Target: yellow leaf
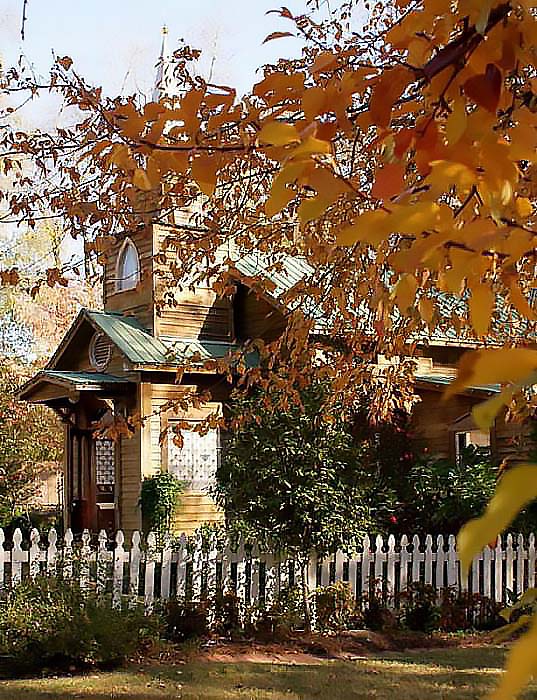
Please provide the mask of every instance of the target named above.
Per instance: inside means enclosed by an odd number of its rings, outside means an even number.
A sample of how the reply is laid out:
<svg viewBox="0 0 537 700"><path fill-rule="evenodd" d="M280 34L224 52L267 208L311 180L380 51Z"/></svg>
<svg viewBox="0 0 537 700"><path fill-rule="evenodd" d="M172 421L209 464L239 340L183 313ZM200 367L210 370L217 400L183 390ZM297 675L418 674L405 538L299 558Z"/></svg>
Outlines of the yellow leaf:
<svg viewBox="0 0 537 700"><path fill-rule="evenodd" d="M508 386L503 391L487 400L473 407L472 411L472 415L477 426L483 430L488 430L493 424L496 417L502 408L510 402L517 387Z"/></svg>
<svg viewBox="0 0 537 700"><path fill-rule="evenodd" d="M455 100L452 109L452 111L446 122L446 137L449 145L452 146L460 140L466 129L467 123L466 102L463 98Z"/></svg>
<svg viewBox="0 0 537 700"><path fill-rule="evenodd" d="M474 557L490 542L509 525L520 510L537 497L537 465L524 464L512 468L505 472L497 484L495 492L483 515L468 522L461 528L457 540L461 563L461 570L467 571Z"/></svg>
<svg viewBox="0 0 537 700"><path fill-rule="evenodd" d="M304 162L290 163L283 168L278 174L274 180L271 189L270 195L265 204L265 212L268 217L271 217L282 210L288 203L294 199L296 195L296 191L287 186L296 181L306 168L308 164Z"/></svg>
<svg viewBox="0 0 537 700"><path fill-rule="evenodd" d="M218 160L215 156L207 155L202 155L195 158L192 163L191 170L192 177L197 183L202 192L210 198L215 190L217 180Z"/></svg>
<svg viewBox="0 0 537 700"><path fill-rule="evenodd" d="M532 381L534 372L537 368L537 350L522 348L502 348L500 349L482 349L465 353L460 360L456 379L450 384L446 392L446 398L469 386L510 383L525 384Z"/></svg>
<svg viewBox="0 0 537 700"><path fill-rule="evenodd" d="M296 147L296 148L291 151L290 156L291 158L295 159L307 157L311 155L322 154L328 154L331 150L331 146L329 142L309 136Z"/></svg>
<svg viewBox="0 0 537 700"><path fill-rule="evenodd" d="M393 292L393 296L398 307L402 314L407 314L410 307L414 307L416 293L418 285L414 276L410 274L403 274L400 278Z"/></svg>
<svg viewBox="0 0 537 700"><path fill-rule="evenodd" d="M443 211L440 205L433 202L424 201L413 204L403 205L394 207L388 223L391 232L403 234L419 234L425 231L435 228L443 219Z"/></svg>
<svg viewBox="0 0 537 700"><path fill-rule="evenodd" d="M351 246L358 242L366 242L377 246L388 234L386 224L389 219L389 214L382 209L363 212L351 225L344 228L337 234L337 244L345 246Z"/></svg>
<svg viewBox="0 0 537 700"><path fill-rule="evenodd" d="M472 288L471 296L469 302L470 322L477 336L484 336L489 330L492 314L495 306L495 294L491 287L482 283Z"/></svg>
<svg viewBox="0 0 537 700"><path fill-rule="evenodd" d="M429 297L421 296L418 307L419 313L423 320L430 324L432 322L434 314L434 303Z"/></svg>
<svg viewBox="0 0 537 700"><path fill-rule="evenodd" d="M301 224L304 225L310 221L318 219L324 213L331 202L327 199L321 196L317 196L312 198L304 199L301 203L298 209L298 214Z"/></svg>
<svg viewBox="0 0 537 700"><path fill-rule="evenodd" d="M151 182L147 175L144 169L140 168L136 168L132 177L132 181L136 188L146 191L149 191L153 189Z"/></svg>
<svg viewBox="0 0 537 700"><path fill-rule="evenodd" d="M445 192L449 191L452 186L456 186L459 194L466 194L477 181L476 174L462 163L440 160L431 162L431 173L426 177L426 182L430 187L430 197L436 197Z"/></svg>
<svg viewBox="0 0 537 700"><path fill-rule="evenodd" d="M300 136L295 126L284 122L273 121L264 125L258 135L259 142L269 144L276 146L284 146L292 143L296 143L300 141Z"/></svg>
<svg viewBox="0 0 537 700"><path fill-rule="evenodd" d="M517 213L520 217L525 218L529 217L532 213L533 209L531 201L528 198L518 197L515 202L515 206L517 211Z"/></svg>

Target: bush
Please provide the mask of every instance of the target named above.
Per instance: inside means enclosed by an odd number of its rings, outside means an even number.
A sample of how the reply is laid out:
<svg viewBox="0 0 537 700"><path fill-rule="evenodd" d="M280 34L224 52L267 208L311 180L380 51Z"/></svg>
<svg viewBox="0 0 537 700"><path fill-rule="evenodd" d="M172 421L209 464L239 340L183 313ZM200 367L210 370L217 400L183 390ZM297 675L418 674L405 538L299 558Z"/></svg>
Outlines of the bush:
<svg viewBox="0 0 537 700"><path fill-rule="evenodd" d="M397 619L394 613L388 608L386 599L381 588L378 581L376 581L371 591L362 597L362 618L364 626L368 629L375 631L391 630L397 627Z"/></svg>
<svg viewBox="0 0 537 700"><path fill-rule="evenodd" d="M141 609L125 610L111 608L109 599L99 598L92 593L82 591L78 584L55 578L39 577L34 580L24 581L0 599L0 655L9 658L11 666L27 672L47 668L62 668L91 666L110 667L119 665L136 652L142 650L158 638L158 622L156 617L146 617Z"/></svg>
<svg viewBox="0 0 537 700"><path fill-rule="evenodd" d="M450 589L444 589L440 606L440 612L439 627L444 631L455 631L471 629L482 630L492 630L505 624L505 620L499 614L504 605L478 593L464 592L460 593L456 590Z"/></svg>
<svg viewBox="0 0 537 700"><path fill-rule="evenodd" d="M199 603L181 599L172 599L165 604L163 609L164 625L164 635L166 639L176 642L181 642L206 636L208 632L208 605L206 601L199 602Z"/></svg>
<svg viewBox="0 0 537 700"><path fill-rule="evenodd" d="M409 585L408 589L401 594L401 600L404 606L404 613L403 618L405 626L410 630L424 632L430 632L438 627L440 616L440 609L437 603L437 594L435 589L431 586L427 584L417 582Z"/></svg>
<svg viewBox="0 0 537 700"><path fill-rule="evenodd" d="M338 581L330 585L317 589L315 593L315 598L317 625L321 631L330 631L337 632L356 627L361 618L357 610L355 601L349 584L342 581Z"/></svg>

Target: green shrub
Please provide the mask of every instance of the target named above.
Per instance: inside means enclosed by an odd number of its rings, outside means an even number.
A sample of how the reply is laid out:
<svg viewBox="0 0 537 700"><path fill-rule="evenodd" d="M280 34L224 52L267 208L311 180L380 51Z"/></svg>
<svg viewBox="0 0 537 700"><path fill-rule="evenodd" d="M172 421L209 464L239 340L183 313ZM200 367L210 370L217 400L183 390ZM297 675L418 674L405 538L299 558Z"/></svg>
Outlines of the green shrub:
<svg viewBox="0 0 537 700"><path fill-rule="evenodd" d="M352 628L357 626L361 620L361 616L357 610L356 604L350 585L342 581L338 581L334 583L316 590L315 595L316 616L318 628L322 631L330 631L337 632Z"/></svg>
<svg viewBox="0 0 537 700"><path fill-rule="evenodd" d="M158 623L156 617L146 617L140 609L131 610L111 609L110 599L98 598L93 594L82 591L77 584L56 578L39 577L33 581L25 581L0 599L0 655L11 659L11 667L30 672L45 668L83 667L89 665L104 667L116 666L157 639L158 635Z"/></svg>

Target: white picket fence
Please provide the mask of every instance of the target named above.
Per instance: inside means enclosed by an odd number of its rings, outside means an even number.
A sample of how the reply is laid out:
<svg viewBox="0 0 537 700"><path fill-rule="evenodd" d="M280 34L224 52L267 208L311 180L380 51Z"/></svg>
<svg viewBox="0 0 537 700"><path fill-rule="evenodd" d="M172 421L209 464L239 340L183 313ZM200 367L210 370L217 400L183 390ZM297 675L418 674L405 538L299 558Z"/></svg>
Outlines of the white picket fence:
<svg viewBox="0 0 537 700"><path fill-rule="evenodd" d="M76 578L83 588L93 588L99 593L110 593L112 605L119 606L126 601L132 606L142 602L149 611L158 599L165 601L171 597L190 597L194 600L212 596L218 591L234 591L242 603L270 606L281 591L300 580L299 564L282 554L261 552L257 546L249 547L242 542L236 547L197 535L195 539L167 537L159 549L154 533L143 542L139 532L134 532L127 549L123 531L118 531L112 542L104 531L94 538L86 530L78 541L68 529L61 542L53 528L44 537L34 528L28 542L24 542L20 529L15 531L11 543L5 540L4 532L0 528L0 591L18 585L23 579L44 574ZM312 588L346 580L357 600L373 590L384 592L387 604L397 608L400 594L414 581L432 585L439 593L446 588L479 593L499 602L509 602L510 592L518 595L536 583L536 554L534 533L527 537L509 535L498 538L495 548L488 547L474 560L468 577L462 575L454 536L426 537L423 544L417 535L410 540L404 535L397 544L393 535L385 540L378 535L373 541L366 536L359 550L351 556L339 551L334 555L323 559L311 557L307 568L308 584Z"/></svg>

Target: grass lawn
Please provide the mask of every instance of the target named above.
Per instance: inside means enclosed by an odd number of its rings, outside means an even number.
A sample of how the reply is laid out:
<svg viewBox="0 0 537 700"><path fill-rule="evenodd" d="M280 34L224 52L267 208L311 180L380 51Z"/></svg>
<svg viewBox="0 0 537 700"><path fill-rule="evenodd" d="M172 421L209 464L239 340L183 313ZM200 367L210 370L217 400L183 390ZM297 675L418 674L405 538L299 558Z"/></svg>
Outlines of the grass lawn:
<svg viewBox="0 0 537 700"><path fill-rule="evenodd" d="M0 682L0 700L49 700L56 699L102 700L113 698L124 700L182 699L187 700L299 700L318 698L333 700L348 700L362 698L398 700L463 700L482 697L497 681L502 668L504 653L500 648L452 648L385 654L357 661L323 661L313 665L299 665L256 663L227 663L208 661L197 661L176 666L162 665L133 668L107 673L93 673L77 677L6 681ZM537 684L524 697L537 699Z"/></svg>

